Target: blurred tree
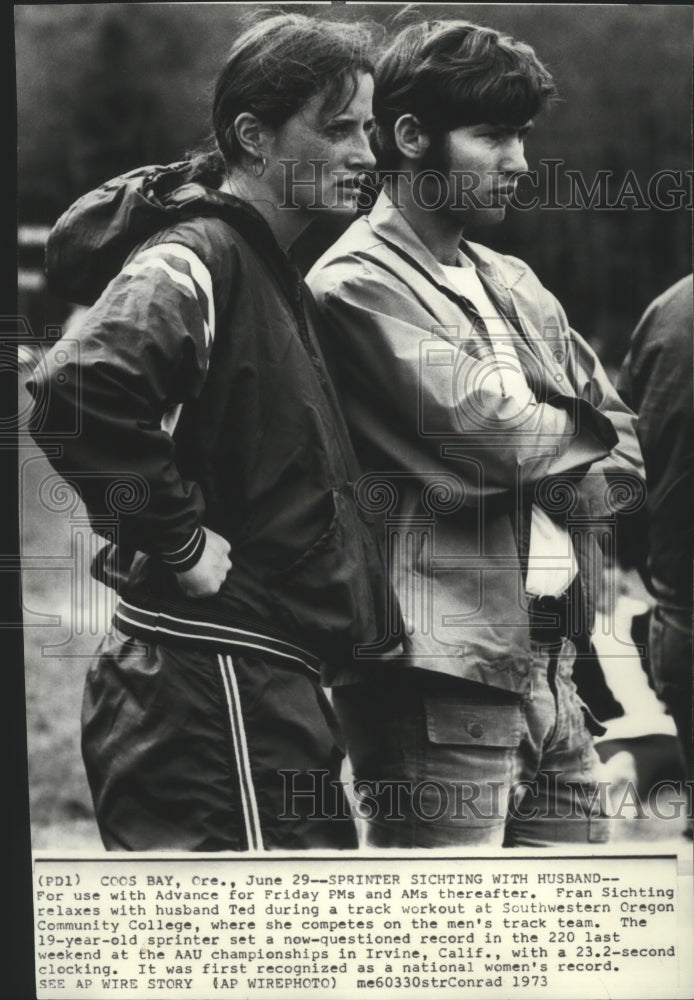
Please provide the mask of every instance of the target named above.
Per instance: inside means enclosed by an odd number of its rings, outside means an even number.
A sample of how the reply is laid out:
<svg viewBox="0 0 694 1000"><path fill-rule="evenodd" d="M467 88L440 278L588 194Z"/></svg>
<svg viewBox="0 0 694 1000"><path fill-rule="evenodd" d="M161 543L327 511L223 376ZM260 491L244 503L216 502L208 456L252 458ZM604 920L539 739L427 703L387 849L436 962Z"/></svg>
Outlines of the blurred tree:
<svg viewBox="0 0 694 1000"><path fill-rule="evenodd" d="M83 191L95 186L114 174L126 171L136 164L149 162L158 149L159 106L150 80L144 79L139 71L142 61L140 29L141 22L126 19L120 11L108 11L97 29L94 48L87 59L80 64L71 111L70 131L73 139L67 150L67 165L70 184L74 190Z"/></svg>

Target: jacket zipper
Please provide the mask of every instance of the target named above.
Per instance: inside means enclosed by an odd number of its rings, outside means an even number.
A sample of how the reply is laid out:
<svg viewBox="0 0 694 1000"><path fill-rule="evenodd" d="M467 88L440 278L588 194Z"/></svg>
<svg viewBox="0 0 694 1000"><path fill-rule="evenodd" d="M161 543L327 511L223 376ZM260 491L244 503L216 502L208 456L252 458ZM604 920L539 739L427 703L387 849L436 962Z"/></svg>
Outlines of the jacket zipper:
<svg viewBox="0 0 694 1000"><path fill-rule="evenodd" d="M329 389L323 365L312 344L305 313L302 292L303 280L298 270L274 242L269 230L267 236L263 234L262 225L249 218L230 218L226 216L225 220L230 227L236 230L258 254L275 278L285 298L296 321L299 338L316 374L319 385L332 416L342 427L342 433L337 435L340 452L347 475L357 474L356 458L347 455L342 437L347 431L340 413L336 413L336 403Z"/></svg>
<svg viewBox="0 0 694 1000"><path fill-rule="evenodd" d="M311 340L303 306L302 284L300 279L295 283L294 294L295 307L294 311L298 324L299 335L303 345L316 371L322 389L327 398L327 384L322 363L315 351Z"/></svg>
<svg viewBox="0 0 694 1000"><path fill-rule="evenodd" d="M341 413L337 408L339 404L329 386L322 361L316 353L311 340L304 308L302 288L303 280L299 277L294 288L295 315L298 325L299 336L316 372L321 389L332 417L337 423L342 425L341 433L337 434L337 440L344 467L347 475L358 475L356 457L346 452L343 435L349 435Z"/></svg>

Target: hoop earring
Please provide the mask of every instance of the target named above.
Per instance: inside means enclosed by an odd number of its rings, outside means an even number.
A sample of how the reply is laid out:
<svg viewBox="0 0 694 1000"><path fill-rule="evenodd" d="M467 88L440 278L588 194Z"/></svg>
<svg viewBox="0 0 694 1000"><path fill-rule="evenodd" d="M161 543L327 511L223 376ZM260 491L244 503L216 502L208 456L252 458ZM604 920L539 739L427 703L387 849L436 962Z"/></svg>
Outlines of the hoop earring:
<svg viewBox="0 0 694 1000"><path fill-rule="evenodd" d="M267 161L265 156L261 156L260 160L256 159L252 160L251 169L255 177L258 178L262 177L267 167Z"/></svg>

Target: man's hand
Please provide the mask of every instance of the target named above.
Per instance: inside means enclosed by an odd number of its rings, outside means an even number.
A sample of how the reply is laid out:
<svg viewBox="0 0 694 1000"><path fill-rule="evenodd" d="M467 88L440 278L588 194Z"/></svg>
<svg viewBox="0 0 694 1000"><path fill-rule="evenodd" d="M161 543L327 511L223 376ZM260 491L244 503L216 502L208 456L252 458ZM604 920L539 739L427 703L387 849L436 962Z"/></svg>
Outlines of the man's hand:
<svg viewBox="0 0 694 1000"><path fill-rule="evenodd" d="M221 587L232 564L229 557L230 545L224 537L207 528L202 528L206 536L206 542L201 558L192 569L176 574L179 586L185 595L195 598L200 598L216 594Z"/></svg>

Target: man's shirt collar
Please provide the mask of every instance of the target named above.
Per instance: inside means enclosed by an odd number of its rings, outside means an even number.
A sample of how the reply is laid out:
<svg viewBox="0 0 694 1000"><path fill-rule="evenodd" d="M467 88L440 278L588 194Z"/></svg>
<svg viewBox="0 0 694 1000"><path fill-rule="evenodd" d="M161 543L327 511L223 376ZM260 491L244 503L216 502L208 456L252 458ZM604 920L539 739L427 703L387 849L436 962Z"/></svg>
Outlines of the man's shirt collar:
<svg viewBox="0 0 694 1000"><path fill-rule="evenodd" d="M373 232L380 238L410 258L413 264L427 273L428 277L437 285L459 294L449 281L440 263L417 235L401 211L397 208L385 187L380 193L367 220ZM526 266L514 258L505 257L503 272L492 259L492 253L482 245L462 240L460 248L473 263L482 277L492 284L510 290L527 271Z"/></svg>

